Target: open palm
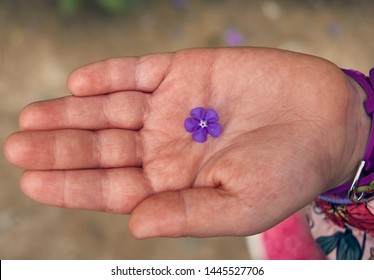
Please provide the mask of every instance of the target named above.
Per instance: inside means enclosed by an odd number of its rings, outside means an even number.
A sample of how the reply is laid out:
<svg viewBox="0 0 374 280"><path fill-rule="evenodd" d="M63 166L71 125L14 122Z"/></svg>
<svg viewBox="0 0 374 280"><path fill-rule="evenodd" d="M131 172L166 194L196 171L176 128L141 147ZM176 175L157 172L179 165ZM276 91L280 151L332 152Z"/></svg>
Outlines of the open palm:
<svg viewBox="0 0 374 280"><path fill-rule="evenodd" d="M138 239L153 236L208 236L253 234L267 229L306 205L317 195L345 179L351 174L361 150L346 149L353 143L347 137L347 114L349 90L346 79L339 69L327 62L314 57L276 50L244 48L240 49L200 49L139 57L111 59L85 66L75 71L68 80L68 87L73 96L31 104L21 113L20 122L23 131L13 134L5 144L5 153L11 162L26 170L21 179L21 185L25 193L38 201L56 206L131 214L130 230ZM223 130L218 138L209 137L203 144L194 141L183 125L191 110L197 107L212 108L218 113Z"/></svg>

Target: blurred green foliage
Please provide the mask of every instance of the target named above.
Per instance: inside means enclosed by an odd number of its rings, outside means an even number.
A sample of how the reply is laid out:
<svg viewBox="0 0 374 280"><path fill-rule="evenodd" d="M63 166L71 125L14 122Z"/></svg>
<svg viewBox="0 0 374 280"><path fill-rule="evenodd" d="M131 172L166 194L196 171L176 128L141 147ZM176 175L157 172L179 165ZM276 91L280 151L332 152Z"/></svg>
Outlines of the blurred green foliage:
<svg viewBox="0 0 374 280"><path fill-rule="evenodd" d="M119 14L127 11L132 9L136 5L138 1L134 0L58 0L58 7L59 13L65 16L72 16L76 14L80 10L89 7L93 7L98 9L106 13L111 14Z"/></svg>

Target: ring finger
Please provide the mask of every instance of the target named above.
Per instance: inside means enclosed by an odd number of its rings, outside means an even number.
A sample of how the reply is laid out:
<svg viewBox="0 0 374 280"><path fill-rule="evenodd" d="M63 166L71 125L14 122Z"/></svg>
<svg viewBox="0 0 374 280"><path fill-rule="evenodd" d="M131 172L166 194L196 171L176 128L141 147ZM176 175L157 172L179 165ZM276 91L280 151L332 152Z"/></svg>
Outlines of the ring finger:
<svg viewBox="0 0 374 280"><path fill-rule="evenodd" d="M142 128L145 115L148 109L148 99L150 95L139 92L118 92L111 94L87 97L68 96L51 100L36 102L29 105L22 111L19 122L22 130L45 130L64 129L68 128L75 129L85 129L94 130L112 128L119 128L133 130L138 130Z"/></svg>

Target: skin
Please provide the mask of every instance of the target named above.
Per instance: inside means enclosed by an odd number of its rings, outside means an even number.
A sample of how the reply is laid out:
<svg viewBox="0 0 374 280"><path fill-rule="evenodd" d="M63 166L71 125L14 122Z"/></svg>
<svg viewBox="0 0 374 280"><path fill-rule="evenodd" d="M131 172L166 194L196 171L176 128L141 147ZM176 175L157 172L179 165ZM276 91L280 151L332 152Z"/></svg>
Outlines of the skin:
<svg viewBox="0 0 374 280"><path fill-rule="evenodd" d="M255 48L232 48L228 49L197 49L138 57L115 58L83 66L72 73L68 80L68 88L72 96L30 104L22 112L19 119L21 130L10 136L5 143L4 152L10 162L25 170L20 180L21 187L27 195L39 202L59 207L111 212L130 215L129 229L133 236L140 239L156 236L201 236L252 235L268 229L307 205L319 194L350 179L353 175L365 149L370 128L370 121L362 105L366 96L360 87L330 62L316 57L273 49ZM209 137L206 143L195 143L182 125L194 107L214 108L218 113L223 130L218 138Z"/></svg>

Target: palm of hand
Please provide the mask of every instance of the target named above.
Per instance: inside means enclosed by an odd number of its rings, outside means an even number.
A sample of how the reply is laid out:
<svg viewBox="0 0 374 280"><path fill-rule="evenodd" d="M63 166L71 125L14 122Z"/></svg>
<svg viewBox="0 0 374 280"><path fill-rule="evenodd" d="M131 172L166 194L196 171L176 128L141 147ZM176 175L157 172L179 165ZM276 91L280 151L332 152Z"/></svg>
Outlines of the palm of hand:
<svg viewBox="0 0 374 280"><path fill-rule="evenodd" d="M86 158L77 156L74 160L54 159L54 166L50 165L51 160L47 159L40 169L67 169L63 171L28 171L23 178L23 187L26 193L38 200L52 205L127 213L132 213L130 228L136 237L193 235L198 236L251 234L264 230L302 207L325 188L331 177L326 159L332 156L327 146L320 141L324 129L330 125L329 119L335 112L316 115L321 109L318 84L307 89L302 85L322 78L323 74L312 74L308 67L323 62L311 57L267 50L193 50L170 55L159 55L147 57L137 62L137 77L120 77L120 73L114 72L122 60L113 60L105 70L102 63L79 70L70 78L70 87L74 95L84 95L89 97L68 97L74 103L75 117L62 118L62 103L69 108L66 101L47 101L58 109L40 115L58 120L54 125L41 120L31 125L32 117L42 110L36 107L25 111L22 118L26 129L99 129L103 132L94 132L99 148L88 149L88 154L95 154L93 163L88 164ZM184 130L183 123L194 107L214 108L218 112L223 131L218 138L210 138L204 143L194 142L189 133ZM13 155L13 162L22 167L32 170L26 158L16 160ZM99 115L96 120L92 113L98 104L107 104ZM46 190L44 185L53 179L58 190ZM334 98L326 97L321 105L328 107ZM130 65L128 72L134 67L134 63L123 60L124 65ZM304 75L294 79L298 71L305 71ZM319 156L314 153L316 149L323 151ZM105 96L99 95L109 92L117 92ZM113 73L110 78L103 71ZM68 150L65 156L72 157ZM75 149L65 145L65 149Z"/></svg>

